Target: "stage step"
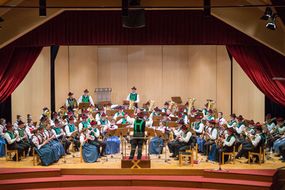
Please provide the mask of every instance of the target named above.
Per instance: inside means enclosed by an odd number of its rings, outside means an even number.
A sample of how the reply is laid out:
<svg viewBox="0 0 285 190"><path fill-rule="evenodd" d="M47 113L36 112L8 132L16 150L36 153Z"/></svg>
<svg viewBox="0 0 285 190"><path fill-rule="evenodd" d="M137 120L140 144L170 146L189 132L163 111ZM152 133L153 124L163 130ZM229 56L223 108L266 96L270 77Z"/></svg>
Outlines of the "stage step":
<svg viewBox="0 0 285 190"><path fill-rule="evenodd" d="M234 189L245 190L253 189L251 190L270 190L272 183L270 182L265 182L245 180L235 180L231 179L229 180L217 178L208 178L200 176L153 176L149 175L145 176L115 175L114 176L108 175L104 176L82 175L63 175L59 177L31 178L11 180L1 180L0 185L1 189L9 190L10 189L24 189L43 188L66 187L98 186L144 186L148 187L150 186L167 187L200 188L219 189L230 190Z"/></svg>
<svg viewBox="0 0 285 190"><path fill-rule="evenodd" d="M46 168L38 169L20 168L15 168L11 169L1 168L0 171L0 180L13 179L32 178L36 178L55 177L60 177L61 175L61 169Z"/></svg>
<svg viewBox="0 0 285 190"><path fill-rule="evenodd" d="M204 170L204 175L202 176L209 178L231 179L249 180L253 181L257 181L272 182L277 172L277 170L266 169L260 170L253 170L237 169L234 169L230 170Z"/></svg>

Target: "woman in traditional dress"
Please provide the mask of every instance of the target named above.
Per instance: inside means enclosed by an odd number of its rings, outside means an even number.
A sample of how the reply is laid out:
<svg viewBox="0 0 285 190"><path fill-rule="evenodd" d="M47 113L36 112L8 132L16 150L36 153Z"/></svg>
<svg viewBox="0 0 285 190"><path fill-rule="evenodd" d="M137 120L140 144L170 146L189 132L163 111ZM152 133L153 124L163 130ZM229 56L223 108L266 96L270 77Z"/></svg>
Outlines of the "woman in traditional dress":
<svg viewBox="0 0 285 190"><path fill-rule="evenodd" d="M35 129L31 132L33 133L32 138L32 144L33 142L35 152L37 153L40 158L41 162L42 165L45 166L51 165L53 163L57 161L56 158L55 153L50 147L48 144L49 142L49 140L44 140L43 136L40 134L40 130L43 130L43 127L40 127Z"/></svg>
<svg viewBox="0 0 285 190"><path fill-rule="evenodd" d="M153 137L150 141L149 148L149 154L155 154L157 155L162 153L163 147L163 140L161 136L158 136L156 132L155 134L157 136ZM166 124L165 122L161 122L160 121L159 126L158 126L154 128L156 131L160 131L164 133L165 133L166 128L165 124Z"/></svg>
<svg viewBox="0 0 285 190"><path fill-rule="evenodd" d="M82 148L82 155L84 162L91 163L96 162L98 158L99 154L98 155L98 150L96 146L88 142L94 140L94 136L92 136L91 137L90 132L87 128L83 128L81 131L80 137L80 141Z"/></svg>
<svg viewBox="0 0 285 190"><path fill-rule="evenodd" d="M106 154L115 154L120 152L120 140L117 136L111 135L110 135L112 130L113 131L117 129L119 127L116 125L116 121L113 119L112 119L109 126L105 126L103 130L103 135L107 137L106 140Z"/></svg>
<svg viewBox="0 0 285 190"><path fill-rule="evenodd" d="M6 122L4 118L1 118L0 121L0 157L6 156L5 155L5 145L6 143L4 137Z"/></svg>

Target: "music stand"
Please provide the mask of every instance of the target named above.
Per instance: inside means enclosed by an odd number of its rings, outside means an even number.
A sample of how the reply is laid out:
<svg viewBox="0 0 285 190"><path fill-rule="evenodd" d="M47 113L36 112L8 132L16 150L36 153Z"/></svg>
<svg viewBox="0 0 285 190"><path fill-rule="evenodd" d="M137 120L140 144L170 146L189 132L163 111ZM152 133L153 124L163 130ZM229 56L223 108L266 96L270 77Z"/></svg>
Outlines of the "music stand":
<svg viewBox="0 0 285 190"><path fill-rule="evenodd" d="M83 110L87 110L89 108L90 104L91 103L86 103L82 102L80 103L79 104L79 109Z"/></svg>
<svg viewBox="0 0 285 190"><path fill-rule="evenodd" d="M181 104L182 102L182 101L181 97L171 97L171 100L177 104Z"/></svg>

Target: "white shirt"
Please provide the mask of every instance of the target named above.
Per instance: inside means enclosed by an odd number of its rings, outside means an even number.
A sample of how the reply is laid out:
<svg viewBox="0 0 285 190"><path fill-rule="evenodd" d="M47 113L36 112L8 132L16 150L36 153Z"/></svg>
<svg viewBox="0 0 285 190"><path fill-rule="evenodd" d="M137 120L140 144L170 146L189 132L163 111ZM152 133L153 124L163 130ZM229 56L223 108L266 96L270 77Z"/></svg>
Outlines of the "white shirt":
<svg viewBox="0 0 285 190"><path fill-rule="evenodd" d="M61 129L61 133L58 135L57 135L55 130L53 128L52 131L56 138L58 138L64 135L64 133L63 129Z"/></svg>
<svg viewBox="0 0 285 190"><path fill-rule="evenodd" d="M222 117L223 118L218 118L217 121L219 125L220 126L221 126L227 123L225 119Z"/></svg>
<svg viewBox="0 0 285 190"><path fill-rule="evenodd" d="M67 137L69 137L78 130L77 129L77 128L74 124L75 131L71 132L70 131L68 123L65 127L65 132Z"/></svg>
<svg viewBox="0 0 285 190"><path fill-rule="evenodd" d="M197 129L194 128L194 129L196 132L197 133L202 133L204 129L204 127L205 127L203 123L202 122L199 124L199 128Z"/></svg>
<svg viewBox="0 0 285 190"><path fill-rule="evenodd" d="M237 124L237 122L232 122L232 124L227 123L229 124L227 124L228 128L232 128L236 126Z"/></svg>
<svg viewBox="0 0 285 190"><path fill-rule="evenodd" d="M40 135L37 136L33 135L32 137L32 141L35 146L39 149L43 146L46 144L43 144L43 141L44 141L40 136ZM41 139L42 140L42 144L41 145L39 139Z"/></svg>
<svg viewBox="0 0 285 190"><path fill-rule="evenodd" d="M271 131L274 127L275 129L275 125L276 126L274 122L273 122L270 124L265 125L267 126L268 131Z"/></svg>
<svg viewBox="0 0 285 190"><path fill-rule="evenodd" d="M8 144L12 144L18 139L16 135L14 136L17 138L11 139L9 134L6 132L4 135L4 137L8 143Z"/></svg>
<svg viewBox="0 0 285 190"><path fill-rule="evenodd" d="M32 135L31 130L34 130L35 128L33 125L31 126L26 125L25 131L27 134L29 139L31 139Z"/></svg>
<svg viewBox="0 0 285 190"><path fill-rule="evenodd" d="M92 106L94 106L94 103L92 98L89 94L88 97L89 95L89 101ZM84 95L80 96L78 100L78 104L81 103L82 103L82 99Z"/></svg>
<svg viewBox="0 0 285 190"><path fill-rule="evenodd" d="M260 134L256 134L254 139L252 141L252 145L255 147L258 145L261 140L261 138Z"/></svg>
<svg viewBox="0 0 285 190"><path fill-rule="evenodd" d="M238 134L241 134L245 127L245 125L243 124L239 127L238 128L236 124L235 127L235 129Z"/></svg>
<svg viewBox="0 0 285 190"><path fill-rule="evenodd" d="M4 137L4 128L6 128L2 125L0 125L0 137Z"/></svg>
<svg viewBox="0 0 285 190"><path fill-rule="evenodd" d="M230 141L225 141L227 140L224 141L223 146L227 146L230 147L234 144L235 140L235 137L233 136L232 135Z"/></svg>
<svg viewBox="0 0 285 190"><path fill-rule="evenodd" d="M193 134L189 131L185 134L182 130L182 136L181 134L180 142L183 142L188 143L192 135Z"/></svg>
<svg viewBox="0 0 285 190"><path fill-rule="evenodd" d="M210 132L209 134L211 134L209 136L211 140L216 140L217 138L218 132L216 128L212 129L213 128L209 128Z"/></svg>
<svg viewBox="0 0 285 190"><path fill-rule="evenodd" d="M136 99L135 103L139 103L140 101L139 94L137 94L137 101ZM130 96L131 92L127 97L127 100L130 101Z"/></svg>
<svg viewBox="0 0 285 190"><path fill-rule="evenodd" d="M78 126L79 126L79 132L81 132L83 128L83 124L80 122ZM88 128L91 127L90 122L88 125Z"/></svg>
<svg viewBox="0 0 285 190"><path fill-rule="evenodd" d="M19 138L17 138L17 142L18 142L26 138L28 138L28 136L26 132L26 129L24 129L24 136L22 137L20 137L19 132L19 127L16 131L15 129L15 133L18 137L19 135Z"/></svg>

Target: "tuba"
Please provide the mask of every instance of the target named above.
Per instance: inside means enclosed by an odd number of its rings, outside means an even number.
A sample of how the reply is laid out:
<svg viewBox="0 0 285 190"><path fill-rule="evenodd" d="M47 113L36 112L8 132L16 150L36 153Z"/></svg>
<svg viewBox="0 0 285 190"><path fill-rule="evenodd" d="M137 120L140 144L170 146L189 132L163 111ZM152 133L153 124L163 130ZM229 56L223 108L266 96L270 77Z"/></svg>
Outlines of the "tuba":
<svg viewBox="0 0 285 190"><path fill-rule="evenodd" d="M215 100L207 99L207 103L208 107L207 108L208 110L213 109L216 102L214 101Z"/></svg>
<svg viewBox="0 0 285 190"><path fill-rule="evenodd" d="M195 98L188 98L188 113L186 114L190 115L192 108L194 108L194 104L196 100Z"/></svg>

